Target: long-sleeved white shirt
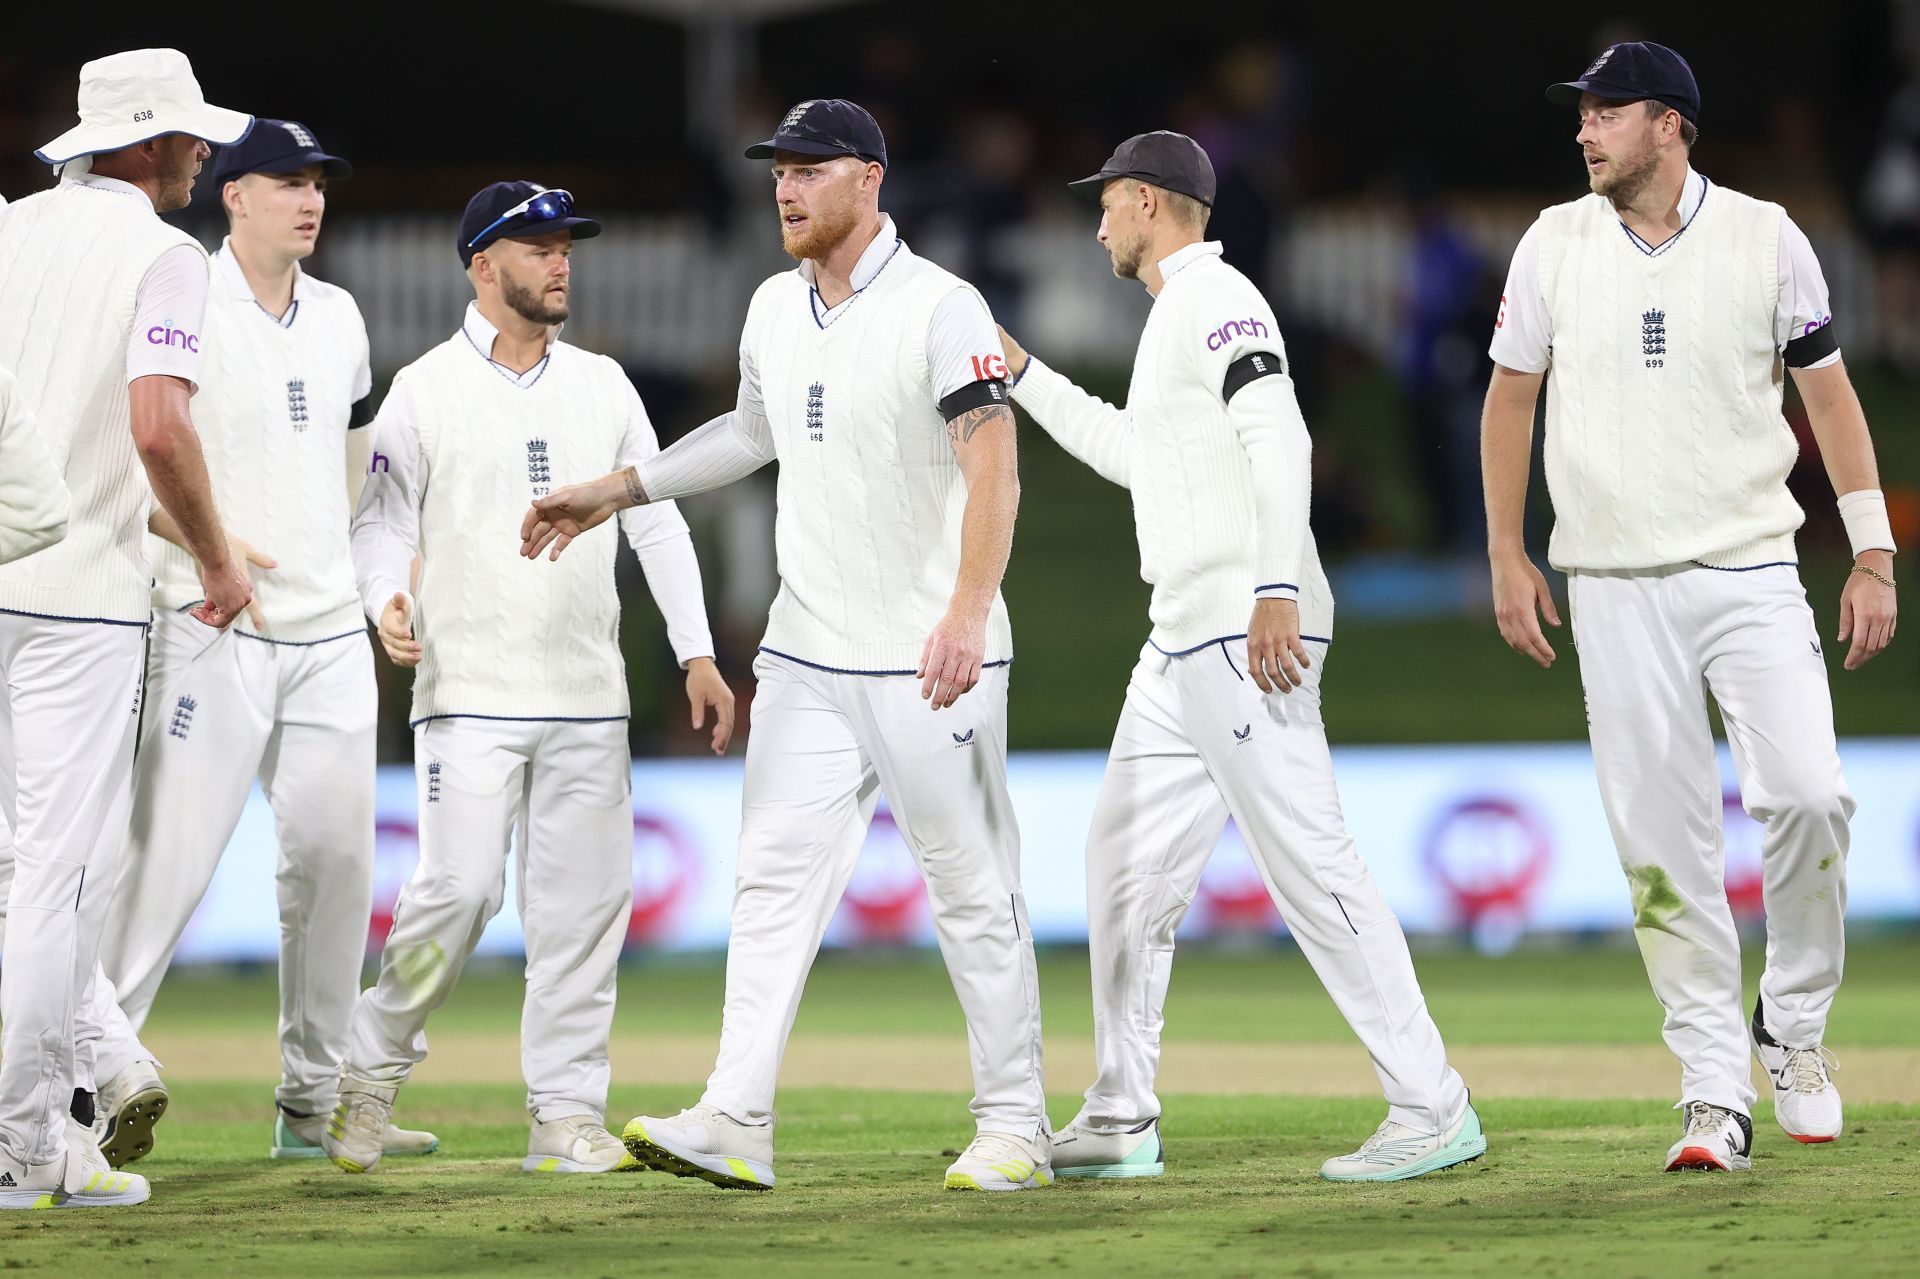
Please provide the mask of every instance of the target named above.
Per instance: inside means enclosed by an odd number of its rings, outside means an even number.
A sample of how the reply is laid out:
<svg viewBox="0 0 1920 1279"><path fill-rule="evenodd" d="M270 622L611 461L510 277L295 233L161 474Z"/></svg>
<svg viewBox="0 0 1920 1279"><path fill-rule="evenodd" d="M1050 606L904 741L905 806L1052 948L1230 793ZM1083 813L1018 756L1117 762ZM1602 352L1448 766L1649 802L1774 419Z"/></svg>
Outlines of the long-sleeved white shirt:
<svg viewBox="0 0 1920 1279"><path fill-rule="evenodd" d="M1283 371L1250 380L1229 399L1223 393L1228 368L1261 352L1285 362L1284 348L1272 310L1249 279L1220 259L1221 245L1205 241L1178 250L1158 263L1163 280L1137 351L1125 410L1088 394L1034 358L1014 386L1014 399L1069 451L1132 494L1144 579L1151 584L1152 643L1173 654L1244 635L1255 597L1299 600L1303 638L1330 640L1333 602L1309 528L1311 445L1290 379Z"/></svg>
<svg viewBox="0 0 1920 1279"><path fill-rule="evenodd" d="M411 600L411 564L421 545L420 511L431 477L420 447L418 420L410 388L400 381L385 399L371 426L373 451L368 477L352 526L352 551L364 608L375 624L396 592ZM623 534L642 564L648 587L667 625L670 643L682 667L695 658L714 655L696 557L684 519L670 502L625 509L618 517ZM496 329L470 303L461 330L487 362L482 367L522 387L531 386L547 373L552 353L521 375L490 359ZM639 395L630 385L627 424L614 469L640 465L659 452L657 437Z"/></svg>

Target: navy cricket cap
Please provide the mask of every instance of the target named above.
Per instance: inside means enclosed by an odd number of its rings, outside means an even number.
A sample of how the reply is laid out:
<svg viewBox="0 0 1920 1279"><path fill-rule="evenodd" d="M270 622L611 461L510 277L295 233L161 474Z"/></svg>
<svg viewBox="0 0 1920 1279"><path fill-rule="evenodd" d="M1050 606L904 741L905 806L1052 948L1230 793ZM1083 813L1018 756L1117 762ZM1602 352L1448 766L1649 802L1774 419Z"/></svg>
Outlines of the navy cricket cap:
<svg viewBox="0 0 1920 1279"><path fill-rule="evenodd" d="M1548 101L1561 105L1577 105L1583 93L1618 101L1656 100L1674 109L1697 127L1701 95L1690 67L1677 51L1653 42L1625 42L1612 45L1597 58L1578 79L1549 86L1546 91Z"/></svg>
<svg viewBox="0 0 1920 1279"><path fill-rule="evenodd" d="M533 238L561 230L570 230L575 241L598 236L602 227L592 219L575 216L571 193L525 180L492 183L470 198L460 221L457 249L463 267L470 265L473 256L500 238Z"/></svg>
<svg viewBox="0 0 1920 1279"><path fill-rule="evenodd" d="M216 187L250 173L277 175L289 173L311 166L319 166L328 179L349 177L353 168L346 160L323 151L312 131L298 122L258 117L254 129L241 141L220 148L212 167Z"/></svg>
<svg viewBox="0 0 1920 1279"><path fill-rule="evenodd" d="M817 99L800 102L788 111L769 140L747 147L745 157L753 159L771 158L777 150L825 158L847 155L886 166L888 162L883 133L872 115L856 103L840 99Z"/></svg>
<svg viewBox="0 0 1920 1279"><path fill-rule="evenodd" d="M1216 175L1206 151L1193 139L1183 134L1163 130L1137 135L1124 141L1096 174L1067 184L1071 191L1097 202L1106 182L1119 177L1134 178L1190 197L1211 208L1216 194Z"/></svg>

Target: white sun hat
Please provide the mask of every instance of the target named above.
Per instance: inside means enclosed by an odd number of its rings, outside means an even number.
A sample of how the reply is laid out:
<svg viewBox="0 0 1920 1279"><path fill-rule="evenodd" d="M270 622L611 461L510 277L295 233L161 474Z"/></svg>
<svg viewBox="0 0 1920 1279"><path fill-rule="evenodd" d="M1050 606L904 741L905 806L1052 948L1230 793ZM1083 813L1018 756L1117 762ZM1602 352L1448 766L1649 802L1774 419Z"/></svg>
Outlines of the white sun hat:
<svg viewBox="0 0 1920 1279"><path fill-rule="evenodd" d="M186 55L171 49L141 49L114 54L85 63L80 70L78 101L79 124L34 152L40 161L57 166L83 156L109 152L172 133L182 133L218 145L228 145L243 139L253 126L253 116L207 104Z"/></svg>

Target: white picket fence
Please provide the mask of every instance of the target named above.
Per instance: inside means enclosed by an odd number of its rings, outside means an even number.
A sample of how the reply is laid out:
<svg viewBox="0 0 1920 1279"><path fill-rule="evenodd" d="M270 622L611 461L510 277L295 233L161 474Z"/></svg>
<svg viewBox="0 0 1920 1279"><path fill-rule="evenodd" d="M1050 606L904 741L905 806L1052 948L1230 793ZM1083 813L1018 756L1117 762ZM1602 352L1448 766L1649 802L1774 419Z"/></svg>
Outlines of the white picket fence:
<svg viewBox="0 0 1920 1279"><path fill-rule="evenodd" d="M701 225L682 219L612 218L578 257L571 340L616 357L636 371L719 373L733 360L746 303L758 281L787 264L771 242L739 246ZM1296 218L1266 281L1282 312L1316 321L1383 358L1392 354L1407 294L1412 235L1403 213L1388 204L1323 207ZM377 367L392 370L451 334L470 295L444 217L395 216L347 221L330 228L319 272L354 293L367 319ZM992 251L1023 278L1025 335L1057 359L1120 365L1129 362L1149 300L1143 290L1112 280L1106 256L1081 221L1028 223L1004 232ZM1877 334L1872 259L1865 246L1844 227L1809 227L1833 296L1839 330L1849 351L1872 352ZM1463 212L1462 222L1500 275L1530 216L1499 207ZM937 233L913 237L916 250L938 261L958 261L957 245Z"/></svg>

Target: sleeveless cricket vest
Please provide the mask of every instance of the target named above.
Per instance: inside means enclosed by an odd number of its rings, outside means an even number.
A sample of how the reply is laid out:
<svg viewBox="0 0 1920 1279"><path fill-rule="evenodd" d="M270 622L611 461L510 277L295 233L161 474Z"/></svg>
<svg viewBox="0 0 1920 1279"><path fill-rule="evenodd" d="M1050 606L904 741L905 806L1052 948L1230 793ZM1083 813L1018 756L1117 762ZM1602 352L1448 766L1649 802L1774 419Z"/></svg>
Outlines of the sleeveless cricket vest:
<svg viewBox="0 0 1920 1279"><path fill-rule="evenodd" d="M559 486L599 478L613 469L628 420L630 386L616 362L555 340L546 372L528 387L518 386L491 363L462 331L400 372L394 385L407 384L416 411L425 487L421 505L415 627L424 652L414 683L412 721L453 714L532 719L617 718L629 715L624 661L617 640L619 611L613 570L618 534L613 520L582 535L555 561L520 556L519 529L533 499Z"/></svg>
<svg viewBox="0 0 1920 1279"><path fill-rule="evenodd" d="M1783 366L1774 329L1781 208L1715 185L1682 233L1651 255L1629 236L1610 202L1596 194L1546 210L1540 219L1541 288L1552 322L1553 342L1547 387L1545 470L1556 517L1548 559L1561 570L1639 569L1695 561L1714 567L1739 568L1794 560L1793 534L1804 516L1784 485L1798 446L1781 413Z"/></svg>
<svg viewBox="0 0 1920 1279"><path fill-rule="evenodd" d="M132 438L126 356L141 282L161 254L184 244L205 253L189 235L160 220L143 198L67 180L0 209L0 365L14 370L20 393L35 413L47 447L72 494L67 537L54 546L0 568L0 610L64 618L144 624L150 620L150 582L146 525L154 498ZM165 329L150 340L176 340Z"/></svg>
<svg viewBox="0 0 1920 1279"><path fill-rule="evenodd" d="M749 308L744 340L759 373L765 409L779 461L775 534L779 583L763 645L767 650L820 666L865 673L910 674L917 670L928 634L947 612L959 570L966 485L939 413L929 371L926 337L936 305L964 282L901 245L865 289L823 322L817 317L811 288L798 273L785 273L762 284ZM1011 629L1004 602L996 591L987 624L984 661L997 664L1012 659Z"/></svg>

